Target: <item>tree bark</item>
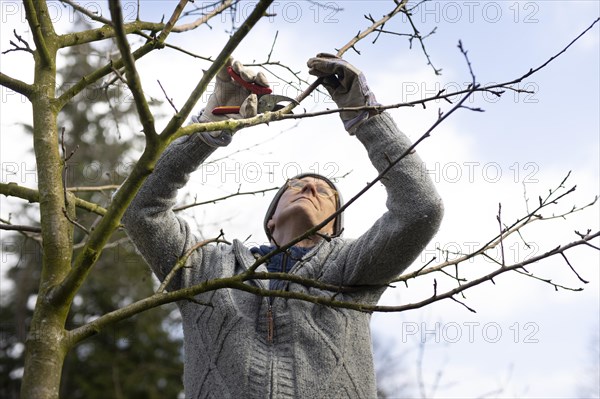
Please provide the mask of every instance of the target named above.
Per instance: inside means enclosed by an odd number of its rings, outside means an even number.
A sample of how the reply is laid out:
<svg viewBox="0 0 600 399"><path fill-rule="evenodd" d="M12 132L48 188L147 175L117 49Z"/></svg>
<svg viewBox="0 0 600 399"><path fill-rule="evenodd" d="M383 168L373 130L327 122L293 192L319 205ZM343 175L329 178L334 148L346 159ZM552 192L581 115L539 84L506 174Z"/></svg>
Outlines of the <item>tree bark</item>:
<svg viewBox="0 0 600 399"><path fill-rule="evenodd" d="M49 399L58 398L63 360L68 348L64 326L70 303L51 303L48 299L47 292L55 285L62 281L71 267L73 225L65 215L68 208L72 218L74 214L74 201L67 206L62 178L64 162L59 151L59 137L57 123L58 110L54 105L56 78L56 69L57 39L44 1L29 3L25 1L28 21L36 20L40 34L36 41L35 62L34 91L30 98L33 109L33 121L34 149L37 167L42 238L42 269L37 301L26 342L25 364L21 392L21 399Z"/></svg>

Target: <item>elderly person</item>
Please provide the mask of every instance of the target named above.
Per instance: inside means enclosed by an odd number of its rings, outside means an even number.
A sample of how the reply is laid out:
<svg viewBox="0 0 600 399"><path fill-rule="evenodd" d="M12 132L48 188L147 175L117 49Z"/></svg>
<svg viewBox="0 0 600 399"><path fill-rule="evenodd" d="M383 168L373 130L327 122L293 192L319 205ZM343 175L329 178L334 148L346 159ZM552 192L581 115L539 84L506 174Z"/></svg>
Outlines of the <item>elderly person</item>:
<svg viewBox="0 0 600 399"><path fill-rule="evenodd" d="M182 315L184 335L184 386L186 398L376 398L376 385L370 336L370 313L324 306L301 300L259 296L235 289L221 289L198 295L195 301L179 301L178 306ZM342 217L338 216L319 231L258 267L257 271L279 271L337 286L361 286L356 290L337 294L337 300L375 305L390 281L414 261L438 229L443 214L441 201L427 174L421 173L421 161L414 151L393 167L382 180L387 192L387 212L357 239L342 238ZM217 149L231 142L230 131L200 133L176 140L165 152L131 204L123 219L128 233L159 279L163 280L175 264L198 240L184 219L173 213L177 191L186 184L189 175ZM264 225L270 244L248 249L237 239L232 244L206 245L196 250L169 284L169 291L191 286L208 280L236 275L247 270L257 257L289 242L323 221L341 206L342 200L334 184L322 175L304 174L289 180L276 194L266 215ZM362 110L340 112L345 129L363 144L374 167L380 172L411 145L409 141L398 129L389 114ZM377 104L362 73L344 60L323 53L308 61L309 73L323 78L323 84L339 107L358 107ZM241 105L241 117L256 115L255 101L247 90L231 79L227 72L220 71L215 89L200 117L193 117L194 123L221 119L210 111L218 106ZM334 293L283 280L255 280L247 282L264 289L275 289L330 297ZM268 87L267 79L234 61L233 69L246 80Z"/></svg>

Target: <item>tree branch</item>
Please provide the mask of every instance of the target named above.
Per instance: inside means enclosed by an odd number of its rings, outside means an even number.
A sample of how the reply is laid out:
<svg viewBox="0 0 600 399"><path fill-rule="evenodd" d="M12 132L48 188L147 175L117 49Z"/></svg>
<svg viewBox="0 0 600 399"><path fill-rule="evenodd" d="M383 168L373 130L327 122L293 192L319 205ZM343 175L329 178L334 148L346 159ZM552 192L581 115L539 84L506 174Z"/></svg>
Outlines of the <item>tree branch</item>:
<svg viewBox="0 0 600 399"><path fill-rule="evenodd" d="M32 232L27 231L18 229L15 231L17 231L26 238L34 240L38 245L42 248L41 227L40 231ZM10 221L2 218L0 218L0 223L1 221L4 225L13 226L14 226ZM35 226L25 226L27 227L31 227L34 229L38 228Z"/></svg>
<svg viewBox="0 0 600 399"><path fill-rule="evenodd" d="M24 40L21 36L17 34L16 29L13 29L13 34L17 40L17 41L21 43L26 47L21 47L16 43L11 40L12 41L9 41L12 46L13 44L13 48L7 50L2 52L2 54L5 54L16 51L24 51L29 53L33 55L35 54L34 50L29 46L28 42Z"/></svg>
<svg viewBox="0 0 600 399"><path fill-rule="evenodd" d="M127 80L127 84L132 93L146 139L151 142L156 139L156 131L154 125L154 118L144 95L139 75L135 66L135 60L131 53L125 30L123 24L123 17L120 2L116 1L110 1L109 6L116 35L116 41L120 51L126 72ZM180 14L181 3L186 4L186 0L181 1L171 19L172 20L178 10ZM162 41L165 39L169 32L165 29Z"/></svg>
<svg viewBox="0 0 600 399"><path fill-rule="evenodd" d="M24 232L41 233L41 229L40 227L30 226L21 225L5 224L0 224L0 230L19 231Z"/></svg>
<svg viewBox="0 0 600 399"><path fill-rule="evenodd" d="M17 197L26 200L31 203L39 203L39 191L32 189L20 186L15 183L0 183L0 194L7 196ZM103 216L107 213L106 209L94 203L83 200L79 198L75 197L75 206L93 213Z"/></svg>
<svg viewBox="0 0 600 399"><path fill-rule="evenodd" d="M468 282L451 290L441 293L436 292L430 297L421 301L398 306L371 305L337 300L330 296L315 296L298 292L277 290L277 291L261 289L244 283L247 279L252 279L253 272L248 272L230 277L211 280L194 286L175 291L155 294L122 308L106 314L85 325L72 330L68 334L73 344L98 332L107 326L141 312L161 305L192 297L203 293L226 288L237 289L261 296L294 299L336 308L348 309L363 312L401 312L420 308L445 299L452 299L457 294L488 281L505 272L522 268L525 266L564 252L577 246L584 245L589 241L600 236L600 231L593 234L587 235L580 239L519 263L499 268L482 277ZM281 278L286 278L285 273L281 273ZM309 279L305 279L307 284L313 281Z"/></svg>
<svg viewBox="0 0 600 399"><path fill-rule="evenodd" d="M397 4L395 8L378 21L373 21L375 20L371 18L366 18L373 22L371 26L364 31L360 32L352 39L345 45L341 49L337 49L337 56L340 57L346 52L350 49L354 49L357 53L361 54L355 48L355 44L377 30L380 27L384 25L388 21L403 10L408 0L404 0L395 3Z"/></svg>
<svg viewBox="0 0 600 399"><path fill-rule="evenodd" d="M232 244L222 239L223 233L221 230L221 234L217 237L212 239L205 240L197 243L190 248L177 262L167 275L159 287L156 292L161 293L165 292L166 288L171 281L175 275L181 268L185 267L187 260L191 254L200 248L208 244L213 243L219 243Z"/></svg>
<svg viewBox="0 0 600 399"><path fill-rule="evenodd" d="M38 11L35 6L33 0L24 0L23 3L26 14L26 18L29 24L32 34L34 42L36 46L36 50L39 55L43 67L53 67L53 61L48 48L40 20L38 17ZM36 3L40 7L45 7L45 3ZM46 11L46 17L47 15L47 9Z"/></svg>
<svg viewBox="0 0 600 399"><path fill-rule="evenodd" d="M67 187L67 191L74 192L95 192L108 190L112 190L112 191L116 190L121 186L119 185L104 185L102 186L87 186L71 187Z"/></svg>
<svg viewBox="0 0 600 399"><path fill-rule="evenodd" d="M111 60L108 64L85 76L78 82L72 86L59 97L55 101L56 108L62 109L66 104L87 87L116 70L118 70L124 66L123 58L116 60ZM132 57L137 60L148 54L155 49L155 42L151 41L145 44L132 53Z"/></svg>
<svg viewBox="0 0 600 399"><path fill-rule="evenodd" d="M592 206L597 201L595 200L588 204L581 207L575 207L566 212L554 217L546 217L539 214L543 209L556 204L567 195L571 194L573 190L568 190L563 193L559 192L566 180L563 180L556 189L550 190L549 194L546 198L541 200L540 204L533 210L528 212L523 216L519 218L512 224L503 229L501 232L472 252L461 256L455 259L446 261L430 267L423 267L416 271L402 275L392 281L397 282L404 281L405 283L410 279L434 272L441 271L445 268L450 266L454 266L480 255L487 256L485 252L497 247L504 240L514 233L520 233L521 229L533 222L550 220L556 217L564 217ZM488 257L491 260L499 264L495 259Z"/></svg>
<svg viewBox="0 0 600 399"><path fill-rule="evenodd" d="M12 78L5 74L0 72L0 85L12 90L25 96L28 98L30 98L34 91L33 87L30 85L17 79Z"/></svg>
<svg viewBox="0 0 600 399"><path fill-rule="evenodd" d="M412 42L413 38L417 38L420 44L422 50L427 60L427 65L430 65L434 71L435 75L440 75L442 69L434 68L436 67L432 64L430 56L427 51L423 41L426 37L434 33L436 29L434 28L430 33L425 36L422 36L414 23L412 19L412 15L409 10L405 10L404 13L412 28L415 35L409 39L410 45L412 49ZM423 1L419 4L424 3Z"/></svg>
<svg viewBox="0 0 600 399"><path fill-rule="evenodd" d="M98 22L106 25L100 28L87 30L82 32L70 33L60 36L60 47L67 47L115 37L115 31L110 20L97 15L89 11L70 0L59 0L72 7L77 11ZM164 31L168 24L136 20L122 25L127 34L135 34L143 37L149 40L154 40L154 37L143 32L144 31L155 32ZM195 29L206 23L212 18L218 15L231 6L232 1L228 0L218 5L214 10L207 14L203 15L196 20L190 23L172 27L171 32L180 33ZM183 51L191 55L190 53L177 47L166 44L166 46Z"/></svg>
<svg viewBox="0 0 600 399"><path fill-rule="evenodd" d="M246 195L250 195L263 194L267 192L279 189L279 187L273 187L267 189L245 192L240 192L239 190L235 193L227 195L217 198L205 201L199 202L195 202L191 204L184 205L177 207L173 208L173 211L176 212L202 205L213 204L219 201L225 200L233 197Z"/></svg>
<svg viewBox="0 0 600 399"><path fill-rule="evenodd" d="M83 7L76 3L70 0L58 0L61 2L66 4L70 6L76 11L84 15L97 22L99 22L108 25L112 25L111 21L101 16L89 11L84 7Z"/></svg>

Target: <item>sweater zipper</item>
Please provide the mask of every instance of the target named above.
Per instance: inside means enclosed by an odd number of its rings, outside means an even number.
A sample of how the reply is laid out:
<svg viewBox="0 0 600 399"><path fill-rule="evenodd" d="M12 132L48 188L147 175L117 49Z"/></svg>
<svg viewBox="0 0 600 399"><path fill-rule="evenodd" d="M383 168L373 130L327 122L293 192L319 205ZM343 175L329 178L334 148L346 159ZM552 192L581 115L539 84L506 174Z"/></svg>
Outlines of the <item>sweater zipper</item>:
<svg viewBox="0 0 600 399"><path fill-rule="evenodd" d="M274 330L274 321L272 305L275 297L269 297L268 301L267 316L267 341L269 344L273 344ZM285 272L286 268L286 264L288 257L287 252L284 252L282 260L282 268L281 273ZM271 283L268 284L271 285Z"/></svg>
<svg viewBox="0 0 600 399"><path fill-rule="evenodd" d="M267 312L267 342L272 345L273 340L274 324L272 308L271 302L269 301Z"/></svg>
<svg viewBox="0 0 600 399"><path fill-rule="evenodd" d="M274 324L273 309L272 305L275 297L269 297L268 303L267 314L267 341L269 344L273 344L274 330ZM275 398L274 392L274 381L275 377L274 362L273 356L271 353L271 363L270 394L270 398ZM288 253L284 253L282 261L282 268L281 272L285 272ZM271 346L271 350L273 349Z"/></svg>

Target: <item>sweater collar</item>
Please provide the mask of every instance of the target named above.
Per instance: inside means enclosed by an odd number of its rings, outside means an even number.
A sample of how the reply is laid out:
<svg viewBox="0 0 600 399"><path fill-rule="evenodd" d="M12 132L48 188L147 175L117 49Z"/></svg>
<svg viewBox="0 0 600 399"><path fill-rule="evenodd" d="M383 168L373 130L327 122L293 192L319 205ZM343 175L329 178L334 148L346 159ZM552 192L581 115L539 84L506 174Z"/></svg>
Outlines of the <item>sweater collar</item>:
<svg viewBox="0 0 600 399"><path fill-rule="evenodd" d="M279 253L269 259L266 265L269 272L289 272L294 265L298 261L311 250L315 247L302 247L292 246L287 251ZM263 256L277 249L277 247L273 245L262 245L260 246L251 248L251 253Z"/></svg>

